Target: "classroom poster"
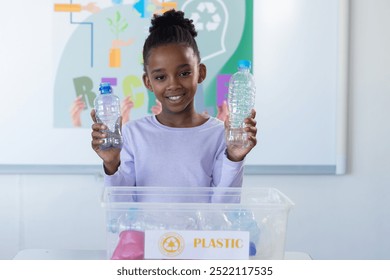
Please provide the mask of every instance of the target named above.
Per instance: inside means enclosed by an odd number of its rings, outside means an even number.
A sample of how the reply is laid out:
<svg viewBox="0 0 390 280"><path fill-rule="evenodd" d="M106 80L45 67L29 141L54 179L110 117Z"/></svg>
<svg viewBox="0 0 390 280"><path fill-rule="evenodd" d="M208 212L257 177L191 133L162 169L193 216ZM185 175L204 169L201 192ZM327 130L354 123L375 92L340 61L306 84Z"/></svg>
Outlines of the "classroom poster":
<svg viewBox="0 0 390 280"><path fill-rule="evenodd" d="M53 123L55 128L90 128L91 124L90 113L101 82L110 82L114 91L122 101L122 111L125 115L124 120L130 121L152 113L156 103L154 95L145 88L142 81L143 68L142 49L144 41L147 36L151 17L156 13L160 14L165 11L173 8L183 11L187 17L192 19L198 32L197 40L203 63L207 65L207 78L198 88L195 100L196 111L216 116L218 107L226 96L228 79L236 70L237 61L241 59L253 59L253 0L180 0L174 1L142 0L60 1L53 1L53 50L54 96ZM127 108L124 100L132 100L132 108ZM81 102L85 108L80 109Z"/></svg>

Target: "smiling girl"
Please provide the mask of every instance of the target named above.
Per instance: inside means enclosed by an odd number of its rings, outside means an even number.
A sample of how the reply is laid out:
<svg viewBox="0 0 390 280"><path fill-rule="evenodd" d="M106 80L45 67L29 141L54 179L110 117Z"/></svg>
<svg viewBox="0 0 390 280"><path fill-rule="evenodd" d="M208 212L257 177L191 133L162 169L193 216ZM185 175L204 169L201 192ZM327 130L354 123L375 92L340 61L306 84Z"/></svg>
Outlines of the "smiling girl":
<svg viewBox="0 0 390 280"><path fill-rule="evenodd" d="M151 115L125 124L122 131L124 141L122 150L116 149L102 150L98 147L106 136L101 131L105 129L104 125L96 123L95 110L91 111L91 116L94 121L92 128L92 147L103 161L106 186L150 186L173 187L242 187L244 158L257 143L256 136L257 132L254 109L251 116L246 119L246 128L251 145L246 148L227 146L225 140L225 129L228 125L228 118L223 122L213 117L196 112L194 102L198 84L202 83L206 77L206 66L201 62L199 50L195 39L197 33L191 20L184 17L184 13L180 11L170 10L161 15L155 15L151 22L150 32L143 49L144 69L143 81L146 87L155 94L162 107L162 111L157 115Z"/></svg>

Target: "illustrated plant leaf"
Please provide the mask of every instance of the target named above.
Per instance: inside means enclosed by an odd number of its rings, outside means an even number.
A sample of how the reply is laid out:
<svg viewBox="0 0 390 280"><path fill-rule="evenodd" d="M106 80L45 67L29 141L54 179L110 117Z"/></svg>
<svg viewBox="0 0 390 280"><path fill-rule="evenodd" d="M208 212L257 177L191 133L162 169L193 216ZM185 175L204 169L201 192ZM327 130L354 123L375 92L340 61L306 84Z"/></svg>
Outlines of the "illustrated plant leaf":
<svg viewBox="0 0 390 280"><path fill-rule="evenodd" d="M115 18L116 22L119 22L121 18L120 12L118 10L116 13L116 20Z"/></svg>
<svg viewBox="0 0 390 280"><path fill-rule="evenodd" d="M128 27L128 23L125 23L125 26L124 24L120 30L122 32Z"/></svg>
<svg viewBox="0 0 390 280"><path fill-rule="evenodd" d="M124 17L121 22L119 24L120 26L124 26L122 25L126 24L126 20Z"/></svg>
<svg viewBox="0 0 390 280"><path fill-rule="evenodd" d="M110 26L112 26L113 22L112 19L108 18L107 19L107 20Z"/></svg>

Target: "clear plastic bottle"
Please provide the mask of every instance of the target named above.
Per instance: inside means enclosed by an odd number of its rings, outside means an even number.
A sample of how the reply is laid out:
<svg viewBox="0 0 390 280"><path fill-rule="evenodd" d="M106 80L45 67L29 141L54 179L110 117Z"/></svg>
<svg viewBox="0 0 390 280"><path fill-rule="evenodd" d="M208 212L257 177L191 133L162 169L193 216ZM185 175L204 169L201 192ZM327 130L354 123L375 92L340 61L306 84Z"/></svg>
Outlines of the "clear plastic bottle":
<svg viewBox="0 0 390 280"><path fill-rule="evenodd" d="M230 123L230 126L227 132L226 139L227 144L242 147L248 147L249 143L246 132L244 130L245 126L244 119L250 116L252 108L254 108L255 102L255 83L254 78L250 71L251 67L251 62L248 60L240 60L238 63L238 71L231 77L229 82L228 103Z"/></svg>
<svg viewBox="0 0 390 280"><path fill-rule="evenodd" d="M103 132L107 134L107 138L103 139L105 141L100 145L101 149L117 148L121 149L123 143L120 124L120 102L119 97L114 94L111 87L110 83L101 83L99 89L100 93L95 99L94 103L96 114L96 119L98 123L103 123L109 128Z"/></svg>
<svg viewBox="0 0 390 280"><path fill-rule="evenodd" d="M236 209L235 211L231 211L226 213L227 218L231 225L231 230L248 231L250 236L249 253L250 256L255 256L257 253L257 248L259 243L260 235L260 229L257 223L253 212L249 210L243 209Z"/></svg>

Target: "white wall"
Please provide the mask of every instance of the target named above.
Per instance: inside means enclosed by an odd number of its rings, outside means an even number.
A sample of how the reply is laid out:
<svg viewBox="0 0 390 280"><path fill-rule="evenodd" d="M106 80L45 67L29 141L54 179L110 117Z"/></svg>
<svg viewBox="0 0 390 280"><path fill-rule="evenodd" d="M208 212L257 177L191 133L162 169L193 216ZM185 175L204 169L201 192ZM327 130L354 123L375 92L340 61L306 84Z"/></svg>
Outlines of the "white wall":
<svg viewBox="0 0 390 280"><path fill-rule="evenodd" d="M49 249L105 249L105 231L104 210L100 204L100 199L103 185L101 177L88 175L1 175L0 180L1 195L0 200L0 259L12 259L19 250L32 248Z"/></svg>
<svg viewBox="0 0 390 280"><path fill-rule="evenodd" d="M390 0L351 0L351 46L348 145L349 143L349 173L344 176L246 176L244 186L269 186L276 187L289 196L296 204L290 214L287 236L287 250L304 251L308 253L315 259L390 259L390 127L388 123L390 119L390 68ZM28 248L65 249L101 249L105 247L104 214L99 202L102 188L101 177L90 175L17 175L0 175L0 259L11 259L19 250ZM261 145L261 131L259 145Z"/></svg>

